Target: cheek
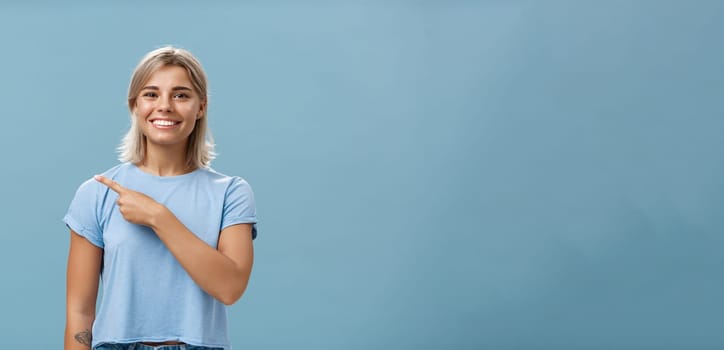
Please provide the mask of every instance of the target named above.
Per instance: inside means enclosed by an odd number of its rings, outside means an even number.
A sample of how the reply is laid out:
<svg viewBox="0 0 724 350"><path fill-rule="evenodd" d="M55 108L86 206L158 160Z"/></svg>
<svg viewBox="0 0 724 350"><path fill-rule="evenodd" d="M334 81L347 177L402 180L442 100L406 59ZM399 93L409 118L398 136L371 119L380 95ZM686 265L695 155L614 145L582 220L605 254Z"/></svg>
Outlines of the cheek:
<svg viewBox="0 0 724 350"><path fill-rule="evenodd" d="M152 106L142 103L137 103L135 108L134 110L134 114L138 117L143 118L148 116L153 110Z"/></svg>
<svg viewBox="0 0 724 350"><path fill-rule="evenodd" d="M192 122L195 120L198 113L198 108L195 108L191 106L185 106L182 108L177 109L179 116L180 116L187 121Z"/></svg>

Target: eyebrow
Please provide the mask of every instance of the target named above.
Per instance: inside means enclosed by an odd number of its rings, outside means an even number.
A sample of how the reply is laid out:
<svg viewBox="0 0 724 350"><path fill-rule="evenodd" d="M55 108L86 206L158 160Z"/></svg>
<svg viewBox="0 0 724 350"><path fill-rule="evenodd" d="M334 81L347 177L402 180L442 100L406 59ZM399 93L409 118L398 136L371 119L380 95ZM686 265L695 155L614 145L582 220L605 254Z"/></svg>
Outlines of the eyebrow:
<svg viewBox="0 0 724 350"><path fill-rule="evenodd" d="M173 87L172 90L173 91L185 90L192 91L192 89L184 86L175 86L177 87ZM156 86L146 86L141 89L143 90L149 89L152 90L161 90Z"/></svg>

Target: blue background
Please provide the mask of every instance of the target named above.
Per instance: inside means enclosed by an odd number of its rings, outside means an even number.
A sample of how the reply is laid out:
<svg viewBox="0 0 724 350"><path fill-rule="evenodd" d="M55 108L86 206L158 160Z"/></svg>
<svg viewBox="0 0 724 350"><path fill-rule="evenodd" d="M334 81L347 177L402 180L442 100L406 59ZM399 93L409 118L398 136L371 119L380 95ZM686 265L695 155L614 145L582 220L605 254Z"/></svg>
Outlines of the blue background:
<svg viewBox="0 0 724 350"><path fill-rule="evenodd" d="M231 339L236 349L704 349L724 347L724 214L724 40L724 1L352 1L328 2L266 1L197 3L175 2L80 2L62 6L49 3L4 2L0 8L2 138L0 265L0 334L4 348L59 348L63 338L68 231L60 221L79 183L116 164L115 149L129 124L125 98L131 71L146 52L167 43L190 49L201 59L211 80L210 124L221 156L212 164L219 171L247 178L256 192L260 223L254 271L247 294L229 310Z"/></svg>

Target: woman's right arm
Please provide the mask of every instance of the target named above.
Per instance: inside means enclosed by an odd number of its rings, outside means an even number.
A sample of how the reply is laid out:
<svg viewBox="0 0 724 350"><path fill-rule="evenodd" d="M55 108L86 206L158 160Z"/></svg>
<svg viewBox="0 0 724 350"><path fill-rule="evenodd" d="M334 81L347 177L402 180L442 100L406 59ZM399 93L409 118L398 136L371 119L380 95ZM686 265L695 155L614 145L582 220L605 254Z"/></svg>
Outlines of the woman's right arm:
<svg viewBox="0 0 724 350"><path fill-rule="evenodd" d="M92 337L91 331L93 322L95 318L95 312L103 250L89 242L89 241L70 229L71 234L69 255L67 269L66 292L66 322L64 344L64 350L90 350Z"/></svg>

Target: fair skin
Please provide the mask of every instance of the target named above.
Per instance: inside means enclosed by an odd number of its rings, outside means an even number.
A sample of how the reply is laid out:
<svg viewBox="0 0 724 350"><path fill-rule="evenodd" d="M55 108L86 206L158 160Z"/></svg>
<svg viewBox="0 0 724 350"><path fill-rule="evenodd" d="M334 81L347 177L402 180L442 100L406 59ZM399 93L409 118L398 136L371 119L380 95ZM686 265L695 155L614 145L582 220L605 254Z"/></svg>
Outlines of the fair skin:
<svg viewBox="0 0 724 350"><path fill-rule="evenodd" d="M253 265L252 224L241 224L229 226L219 233L218 248L211 247L186 228L168 208L143 193L131 190L112 180L97 175L95 179L118 194L117 206L124 219L132 223L150 227L199 287L224 304L231 305L241 297L247 286ZM136 164L142 170L158 176L180 175L192 171L185 164L185 154L188 138L193 130L196 119L203 117L206 107L205 102L193 88L185 69L177 66L165 66L153 73L139 95L133 110L138 123L146 138L147 153L142 164ZM103 251L72 230L67 272L67 306L65 337L65 350L89 349L92 336L90 331L94 318ZM175 126L153 125L156 119L166 120L165 125L174 122ZM175 343L171 341L162 344Z"/></svg>

